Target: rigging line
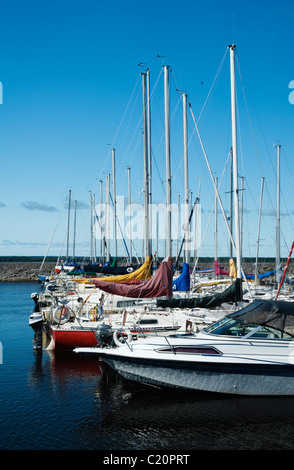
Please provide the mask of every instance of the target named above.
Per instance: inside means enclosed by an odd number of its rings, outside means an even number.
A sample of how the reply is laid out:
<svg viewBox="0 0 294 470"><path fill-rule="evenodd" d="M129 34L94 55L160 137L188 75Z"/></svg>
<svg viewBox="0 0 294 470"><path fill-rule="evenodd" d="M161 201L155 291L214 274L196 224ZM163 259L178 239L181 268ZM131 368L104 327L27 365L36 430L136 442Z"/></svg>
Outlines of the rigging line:
<svg viewBox="0 0 294 470"><path fill-rule="evenodd" d="M223 57L220 65L218 69L210 89L201 111L197 120L198 124L200 120L205 107L209 99L211 99L212 90L214 89L222 68L223 66L224 61L227 54L228 48L227 48ZM173 72L172 71L172 76L176 86L177 92L181 93L179 89L178 85ZM191 143L193 136L196 131L195 126L194 128L188 142L188 146ZM176 175L179 170L179 168L181 164L181 162L180 162L176 173ZM184 156L182 156L182 160L181 161L183 160Z"/></svg>
<svg viewBox="0 0 294 470"><path fill-rule="evenodd" d="M212 90L215 88L216 82L219 76L221 70L223 66L224 61L228 51L228 48L227 48L223 57L220 65L218 69L212 84L206 99L204 103L200 113L197 120L197 124L198 124L202 116L203 111L204 113L204 108L205 108L208 101L209 100L211 99L210 95L212 94Z"/></svg>
<svg viewBox="0 0 294 470"><path fill-rule="evenodd" d="M239 73L240 80L241 82L241 86L243 94L244 101L250 128L254 145L257 156L261 171L262 176L264 176L264 172L262 166L256 142L250 117L246 98L245 93L240 67L238 56L237 57L237 65ZM268 187L266 184L266 190L268 193L269 200L273 210L274 210L274 205L271 199L271 198ZM271 158L270 159L272 166L273 166ZM274 172L276 175L276 172L274 168Z"/></svg>
<svg viewBox="0 0 294 470"><path fill-rule="evenodd" d="M238 56L237 54L237 63L239 74L241 85L246 110L250 128L254 145L256 152L257 156L261 171L262 176L264 176L264 174L257 146L255 138L253 131L253 129L249 113L249 111L246 98L245 93L243 82L241 74L240 66Z"/></svg>
<svg viewBox="0 0 294 470"><path fill-rule="evenodd" d="M254 144L258 159L262 175L263 176L265 175L264 174L259 154L257 148L256 141L254 135L250 117L246 98L241 73L241 69L238 56L237 54L237 65L239 72L243 94L246 110L249 122L251 132ZM254 105L253 101L252 99L252 103L255 114L260 130L262 136L268 153L269 159L275 175L277 176L276 174L276 170L273 164L271 156L266 142L264 134L262 130L260 122ZM266 185L266 191L267 189L269 199L273 210L274 210L274 205L272 202L269 191L268 187ZM245 80L246 82L246 78L245 76ZM249 93L250 95L250 90Z"/></svg>
<svg viewBox="0 0 294 470"><path fill-rule="evenodd" d="M138 122L136 127L133 133L133 134L132 138L131 138L126 150L120 162L120 166L118 170L120 170L122 167L127 154L129 151L130 147L134 140L136 135L137 135L138 128L140 127L143 114L141 114L140 119ZM139 88L138 94L136 98L136 102L137 102L140 90ZM134 109L133 110L134 112ZM125 132L126 134L126 131Z"/></svg>
<svg viewBox="0 0 294 470"><path fill-rule="evenodd" d="M137 87L138 82L140 77L140 75L139 75L136 82L132 92L125 110L119 125L112 144L112 146L113 148L119 131L121 127L128 109L129 107L134 94ZM98 179L100 179L101 175L103 172L108 162L108 160L111 154L111 151L109 151L108 155L105 160L104 163L104 164L100 172Z"/></svg>
<svg viewBox="0 0 294 470"><path fill-rule="evenodd" d="M283 202L286 208L287 212L287 214L289 217L290 224L293 230L294 230L294 228L292 222L290 213L288 209L286 201L284 195L283 191L281 191L282 195ZM282 152L285 158L284 160L285 160L288 166L290 172L291 174L291 167L290 169L289 164L286 157L285 153L282 147ZM286 244L288 251L289 253L289 249L287 245Z"/></svg>
<svg viewBox="0 0 294 470"><path fill-rule="evenodd" d="M258 158L262 174L263 174L263 171L259 155L257 149L255 138L253 132L252 126L250 118L246 99L241 73L239 61L237 55L237 62L241 83L243 94L246 109L250 127L254 144ZM294 228L292 222L289 211L286 204L284 196L282 191L282 196L283 202L287 210L289 216L290 222L292 229ZM266 184L266 191L268 192L268 196L273 210L275 210L273 202L272 202L268 186ZM271 157L270 156L270 161L274 171L274 173L277 178L276 170L274 167ZM285 244L287 248L288 246L284 236L283 232L281 230L281 234ZM256 116L257 117L257 115L256 111L255 110ZM258 117L257 119L259 123Z"/></svg>
<svg viewBox="0 0 294 470"><path fill-rule="evenodd" d="M57 222L53 232L49 243L45 254L40 267L39 270L39 272L40 274L42 269L46 258L52 242L56 231L60 221L61 217L66 206L67 201L68 197L67 197L64 203L64 205L61 211Z"/></svg>
<svg viewBox="0 0 294 470"><path fill-rule="evenodd" d="M237 114L238 130L240 145L241 159L242 165L243 175L245 174L244 167L243 151L242 140L241 133L240 116L238 103L237 92L237 88L236 91L236 106Z"/></svg>
<svg viewBox="0 0 294 470"><path fill-rule="evenodd" d="M209 227L212 215L214 213L215 207L215 201L213 204L212 210L210 214L206 228L204 235L202 239L201 245L199 249L197 258L194 264L194 266L192 274L193 275L195 274L195 270L198 263L203 246L206 236L208 228ZM218 190L220 190L222 183L223 177L224 177L227 165L230 158L230 153L229 151L227 158L220 181L218 186Z"/></svg>
<svg viewBox="0 0 294 470"><path fill-rule="evenodd" d="M133 136L129 144L121 161L121 163L119 168L120 170L122 166L126 156L133 141L140 125L141 125L143 115L143 111L140 118L140 119L138 122L137 126L133 134ZM162 69L161 69L154 86L151 92L150 97L150 102L152 98L156 88L159 81L159 79L162 73ZM136 102L137 102L139 94L140 90L141 92L141 87L140 87L137 95ZM135 152L136 149L133 152L133 157ZM136 147L138 144L137 142Z"/></svg>
<svg viewBox="0 0 294 470"><path fill-rule="evenodd" d="M194 115L193 111L192 110L191 103L189 103L190 112L191 112L194 124L196 128L197 133L199 140L203 153L211 178L219 203L221 210L229 235L233 247L236 253L236 246L235 241L231 232L226 215L224 209L219 193L218 189L216 185L208 159L199 131ZM240 266L241 270L244 279L249 292L250 292L250 288L242 266Z"/></svg>

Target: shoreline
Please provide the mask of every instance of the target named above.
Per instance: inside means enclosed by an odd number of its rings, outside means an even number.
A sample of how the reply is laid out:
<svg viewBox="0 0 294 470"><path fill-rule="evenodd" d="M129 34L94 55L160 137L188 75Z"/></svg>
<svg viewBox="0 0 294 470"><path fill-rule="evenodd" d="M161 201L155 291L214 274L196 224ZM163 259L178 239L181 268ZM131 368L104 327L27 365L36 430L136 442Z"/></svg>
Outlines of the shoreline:
<svg viewBox="0 0 294 470"><path fill-rule="evenodd" d="M23 262L17 261L8 262L4 261L0 263L0 282L39 282L39 278L38 278L41 262L37 261L27 261ZM42 272L47 275L54 274L55 262L44 262ZM263 272L275 269L272 262L265 265L261 265L262 269L257 272ZM206 269L210 269L213 267L213 263L205 262L199 262L198 264L199 268ZM248 272L252 272L252 262L248 263L244 263L244 269ZM226 270L230 269L227 261L226 263L219 263ZM289 266L287 274L290 275L294 271L292 266Z"/></svg>
<svg viewBox="0 0 294 470"><path fill-rule="evenodd" d="M39 282L38 276L40 268L41 262L0 262L0 282ZM55 263L49 262L45 262L43 267L43 271L49 274L54 272Z"/></svg>

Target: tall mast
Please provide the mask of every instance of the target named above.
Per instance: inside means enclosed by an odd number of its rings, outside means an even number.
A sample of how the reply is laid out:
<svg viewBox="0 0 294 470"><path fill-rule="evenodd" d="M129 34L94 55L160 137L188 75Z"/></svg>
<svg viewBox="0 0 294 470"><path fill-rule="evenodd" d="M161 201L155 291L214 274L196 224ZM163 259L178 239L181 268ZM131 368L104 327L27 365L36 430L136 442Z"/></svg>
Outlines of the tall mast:
<svg viewBox="0 0 294 470"><path fill-rule="evenodd" d="M215 217L215 224L214 241L215 259L215 261L217 261L218 255L218 247L217 243L218 237L217 238L218 230L218 216L217 214L218 210L218 206L217 201L218 203L217 192L218 183L218 179L219 178L215 177Z"/></svg>
<svg viewBox="0 0 294 470"><path fill-rule="evenodd" d="M68 261L69 251L69 234L70 220L71 202L71 190L69 190L68 214L68 218L67 235L67 247L66 258Z"/></svg>
<svg viewBox="0 0 294 470"><path fill-rule="evenodd" d="M189 191L188 168L188 142L187 119L187 95L185 92L183 95L183 122L184 144L184 171L185 193L185 218L186 234L184 243L185 262L189 264L190 262L190 238L189 215Z"/></svg>
<svg viewBox="0 0 294 470"><path fill-rule="evenodd" d="M233 236L233 152L231 147L230 151L231 157L230 180L230 227L231 233ZM232 258L233 254L233 247L232 240L230 240L230 258Z"/></svg>
<svg viewBox="0 0 294 470"><path fill-rule="evenodd" d="M244 197L244 177L241 177L241 207L240 211L241 215L240 222L240 254L241 262L242 264L243 248L243 229L244 211L244 207L243 203Z"/></svg>
<svg viewBox="0 0 294 470"><path fill-rule="evenodd" d="M280 149L281 145L277 145L277 198L276 219L276 266L277 268L280 264Z"/></svg>
<svg viewBox="0 0 294 470"><path fill-rule="evenodd" d="M100 180L100 218L101 222L100 227L101 243L100 247L101 255L101 261L105 262L104 261L105 255L105 246L104 242L105 240L105 236L103 232L102 218L103 210L103 182L104 181Z"/></svg>
<svg viewBox="0 0 294 470"><path fill-rule="evenodd" d="M131 183L130 172L131 168L129 166L127 167L128 173L128 195L129 213L129 251L130 263L132 263L132 243L131 218Z"/></svg>
<svg viewBox="0 0 294 470"><path fill-rule="evenodd" d="M148 159L148 146L147 123L147 111L146 88L146 73L142 73L142 83L143 105L143 129L144 151L144 224L145 246L145 258L150 255L149 246L149 202L148 204L149 198L149 182Z"/></svg>
<svg viewBox="0 0 294 470"><path fill-rule="evenodd" d="M74 204L74 225L73 242L73 262L75 259L75 249L76 233L76 212L77 206L77 202L75 199Z"/></svg>
<svg viewBox="0 0 294 470"><path fill-rule="evenodd" d="M150 79L150 71L151 70L147 69L147 123L148 145L148 166L149 188L149 197L148 201L149 205L149 243L150 255L152 252L152 164L151 141L151 102Z"/></svg>
<svg viewBox="0 0 294 470"><path fill-rule="evenodd" d="M92 216L93 232L93 257L95 263L97 260L96 240L96 232L95 215L95 194L93 194L92 197L92 208L93 212Z"/></svg>
<svg viewBox="0 0 294 470"><path fill-rule="evenodd" d="M238 169L237 146L237 141L236 118L236 94L235 71L235 44L230 46L230 63L231 85L231 103L232 125L232 140L233 162L234 201L235 225L235 237L236 253L237 275L238 278L241 278L241 265L240 242L240 232L239 209L238 186Z"/></svg>
<svg viewBox="0 0 294 470"><path fill-rule="evenodd" d="M112 159L113 179L113 204L114 208L113 217L113 221L114 239L114 256L117 257L117 226L116 207L116 178L115 159L115 150L113 147L112 152Z"/></svg>
<svg viewBox="0 0 294 470"><path fill-rule="evenodd" d="M106 228L106 261L109 261L110 256L109 249L109 243L110 235L109 237L110 225L110 204L109 206L110 200L110 174L107 174L106 179L106 224L105 222Z"/></svg>
<svg viewBox="0 0 294 470"><path fill-rule="evenodd" d="M93 204L92 197L92 193L90 190L90 261L93 262Z"/></svg>
<svg viewBox="0 0 294 470"><path fill-rule="evenodd" d="M261 219L262 203L263 191L264 181L264 177L262 177L261 187L260 200L259 216L258 229L257 248L256 256L255 269L255 283L256 285L257 278L257 274L258 256L259 250L260 232L260 225Z"/></svg>
<svg viewBox="0 0 294 470"><path fill-rule="evenodd" d="M166 234L167 248L166 253L167 257L172 257L171 229L171 175L170 152L170 128L169 105L169 67L164 65L164 93L165 115L165 140L166 162Z"/></svg>

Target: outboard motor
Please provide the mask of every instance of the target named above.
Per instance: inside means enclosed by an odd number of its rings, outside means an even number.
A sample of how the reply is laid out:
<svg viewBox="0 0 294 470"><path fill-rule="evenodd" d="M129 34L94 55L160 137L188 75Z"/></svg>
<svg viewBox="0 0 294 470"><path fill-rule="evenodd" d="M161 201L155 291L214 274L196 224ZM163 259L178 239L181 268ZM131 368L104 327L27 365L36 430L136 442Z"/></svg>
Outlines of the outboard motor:
<svg viewBox="0 0 294 470"><path fill-rule="evenodd" d="M31 326L34 332L34 337L33 341L34 349L41 349L42 347L42 339L43 319L42 312L40 312L40 308L39 297L37 293L32 293L31 296L35 304L34 309L29 318L29 326Z"/></svg>
<svg viewBox="0 0 294 470"><path fill-rule="evenodd" d="M34 311L35 312L39 312L39 296L37 292L35 292L31 294L31 297L35 304Z"/></svg>
<svg viewBox="0 0 294 470"><path fill-rule="evenodd" d="M96 338L100 347L105 347L110 346L113 338L113 331L111 326L103 323L104 324L99 325L95 333Z"/></svg>

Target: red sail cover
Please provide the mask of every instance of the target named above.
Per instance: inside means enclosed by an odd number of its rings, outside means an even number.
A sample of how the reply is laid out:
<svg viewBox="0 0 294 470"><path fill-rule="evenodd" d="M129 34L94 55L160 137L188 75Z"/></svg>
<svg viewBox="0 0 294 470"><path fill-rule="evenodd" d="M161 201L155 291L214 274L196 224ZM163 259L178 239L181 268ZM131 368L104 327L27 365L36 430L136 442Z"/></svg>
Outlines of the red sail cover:
<svg viewBox="0 0 294 470"><path fill-rule="evenodd" d="M148 281L133 285L124 283L116 283L104 281L99 281L93 280L93 282L97 287L106 292L126 297L137 298L150 298L163 296L172 297L172 284L173 274L172 259L170 256L166 261L162 261L155 275L150 279Z"/></svg>
<svg viewBox="0 0 294 470"><path fill-rule="evenodd" d="M227 276L229 275L229 271L226 271L222 269L219 265L217 260L215 260L215 275L227 275Z"/></svg>

